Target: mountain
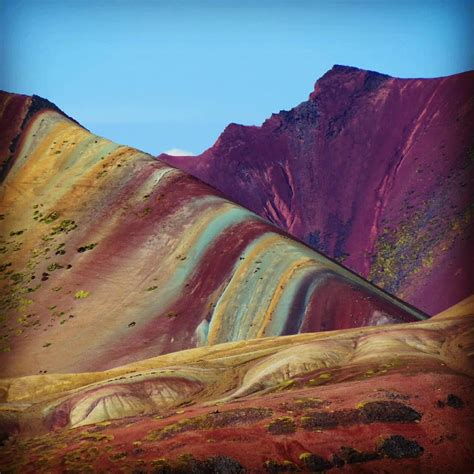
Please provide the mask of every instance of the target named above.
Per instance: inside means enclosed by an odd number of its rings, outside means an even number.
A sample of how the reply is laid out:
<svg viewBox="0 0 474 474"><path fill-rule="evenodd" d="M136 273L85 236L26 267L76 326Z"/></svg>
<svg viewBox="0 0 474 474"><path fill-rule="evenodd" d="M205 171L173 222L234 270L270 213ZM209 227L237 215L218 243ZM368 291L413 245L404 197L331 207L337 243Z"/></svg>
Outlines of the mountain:
<svg viewBox="0 0 474 474"><path fill-rule="evenodd" d="M419 320L423 314L386 294L334 262L293 239L258 216L228 200L217 191L193 177L132 148L119 145L88 132L47 101L3 93L0 100L6 126L0 143L9 153L0 194L0 294L0 375L9 376L103 370L178 350L259 337Z"/></svg>
<svg viewBox="0 0 474 474"><path fill-rule="evenodd" d="M472 297L431 318L322 255L193 176L141 152L94 135L43 98L0 93L0 150L3 156L0 197L0 471L30 473L95 472L171 473L348 472L470 472L474 456L472 435L473 333L474 310Z"/></svg>
<svg viewBox="0 0 474 474"><path fill-rule="evenodd" d="M291 110L274 114L259 127L230 124L212 147L199 156L188 157L160 155L161 159L213 185L234 201L252 210L324 254L341 262L356 273L429 314L438 313L474 292L474 279L472 271L474 232L473 207L474 157L474 72L433 79L400 79L351 67L336 66L318 80L308 100Z"/></svg>
<svg viewBox="0 0 474 474"><path fill-rule="evenodd" d="M32 376L0 381L3 403L0 426L4 437L10 439L1 450L0 469L15 472L111 472L186 473L373 472L439 473L452 472L470 472L474 456L472 395L474 387L472 326L474 321L474 302L472 298L442 314L424 322L236 342L160 356L103 372Z"/></svg>

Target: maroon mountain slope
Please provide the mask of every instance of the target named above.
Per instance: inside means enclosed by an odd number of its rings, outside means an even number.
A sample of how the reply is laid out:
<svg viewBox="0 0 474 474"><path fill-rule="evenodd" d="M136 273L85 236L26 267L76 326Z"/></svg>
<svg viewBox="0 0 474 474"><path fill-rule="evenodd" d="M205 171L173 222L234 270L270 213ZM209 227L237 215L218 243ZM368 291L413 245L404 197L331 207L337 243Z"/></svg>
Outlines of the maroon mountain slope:
<svg viewBox="0 0 474 474"><path fill-rule="evenodd" d="M474 281L470 266L473 260L473 207L472 190L474 163L474 72L433 79L399 79L350 67L335 66L318 81L308 100L291 110L274 114L259 127L230 124L211 148L198 157L159 156L163 160L194 175L218 188L232 199L257 213L376 284L430 314L441 311L474 292Z"/></svg>

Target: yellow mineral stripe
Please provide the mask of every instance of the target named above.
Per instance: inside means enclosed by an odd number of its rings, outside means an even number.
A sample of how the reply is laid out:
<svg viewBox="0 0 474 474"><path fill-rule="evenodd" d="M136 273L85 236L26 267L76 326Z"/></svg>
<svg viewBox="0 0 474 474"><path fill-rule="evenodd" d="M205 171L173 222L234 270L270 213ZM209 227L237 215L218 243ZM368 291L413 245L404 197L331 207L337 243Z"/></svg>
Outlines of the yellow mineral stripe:
<svg viewBox="0 0 474 474"><path fill-rule="evenodd" d="M307 257L304 257L292 263L292 266L285 271L279 281L276 290L273 295L272 299L266 312L260 328L256 337L262 337L265 335L265 331L271 320L272 315L278 304L285 289L285 285L292 277L295 273L305 267L318 266L318 263L314 260Z"/></svg>
<svg viewBox="0 0 474 474"><path fill-rule="evenodd" d="M261 241L254 247L250 253L246 254L246 260L239 264L232 277L230 282L221 298L225 298L217 305L212 317L208 335L208 344L215 344L218 337L218 333L220 329L222 319L227 312L227 308L230 302L234 301L234 292L243 286L241 282L245 279L250 267L254 265L254 261L258 255L266 249L277 243L281 240L281 236L277 234L272 233L267 236L263 237ZM227 299L226 297L229 292L230 294Z"/></svg>

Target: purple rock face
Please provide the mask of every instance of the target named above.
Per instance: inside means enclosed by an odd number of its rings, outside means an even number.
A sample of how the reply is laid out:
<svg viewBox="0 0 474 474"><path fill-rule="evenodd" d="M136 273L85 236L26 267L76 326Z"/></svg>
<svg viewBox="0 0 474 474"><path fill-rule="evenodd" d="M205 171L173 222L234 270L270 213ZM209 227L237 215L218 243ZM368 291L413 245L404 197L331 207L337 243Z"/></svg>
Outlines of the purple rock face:
<svg viewBox="0 0 474 474"><path fill-rule="evenodd" d="M474 138L470 126L474 120L474 72L436 79L399 79L350 67L336 66L318 81L308 100L291 110L274 114L259 127L230 124L211 148L198 157L159 156L165 161L191 173L218 188L233 200L247 207L376 284L430 314L438 313L474 292L474 282L469 266L473 259L473 206Z"/></svg>

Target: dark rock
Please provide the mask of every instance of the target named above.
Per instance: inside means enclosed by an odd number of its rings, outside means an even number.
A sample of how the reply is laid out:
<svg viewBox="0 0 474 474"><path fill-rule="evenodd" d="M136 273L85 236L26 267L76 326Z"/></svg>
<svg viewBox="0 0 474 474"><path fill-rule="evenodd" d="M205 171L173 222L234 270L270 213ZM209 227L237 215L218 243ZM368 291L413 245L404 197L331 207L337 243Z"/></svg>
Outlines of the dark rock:
<svg viewBox="0 0 474 474"><path fill-rule="evenodd" d="M400 435L393 435L383 441L379 448L378 452L383 455L392 459L413 458L421 456L425 449L414 440L410 440Z"/></svg>

